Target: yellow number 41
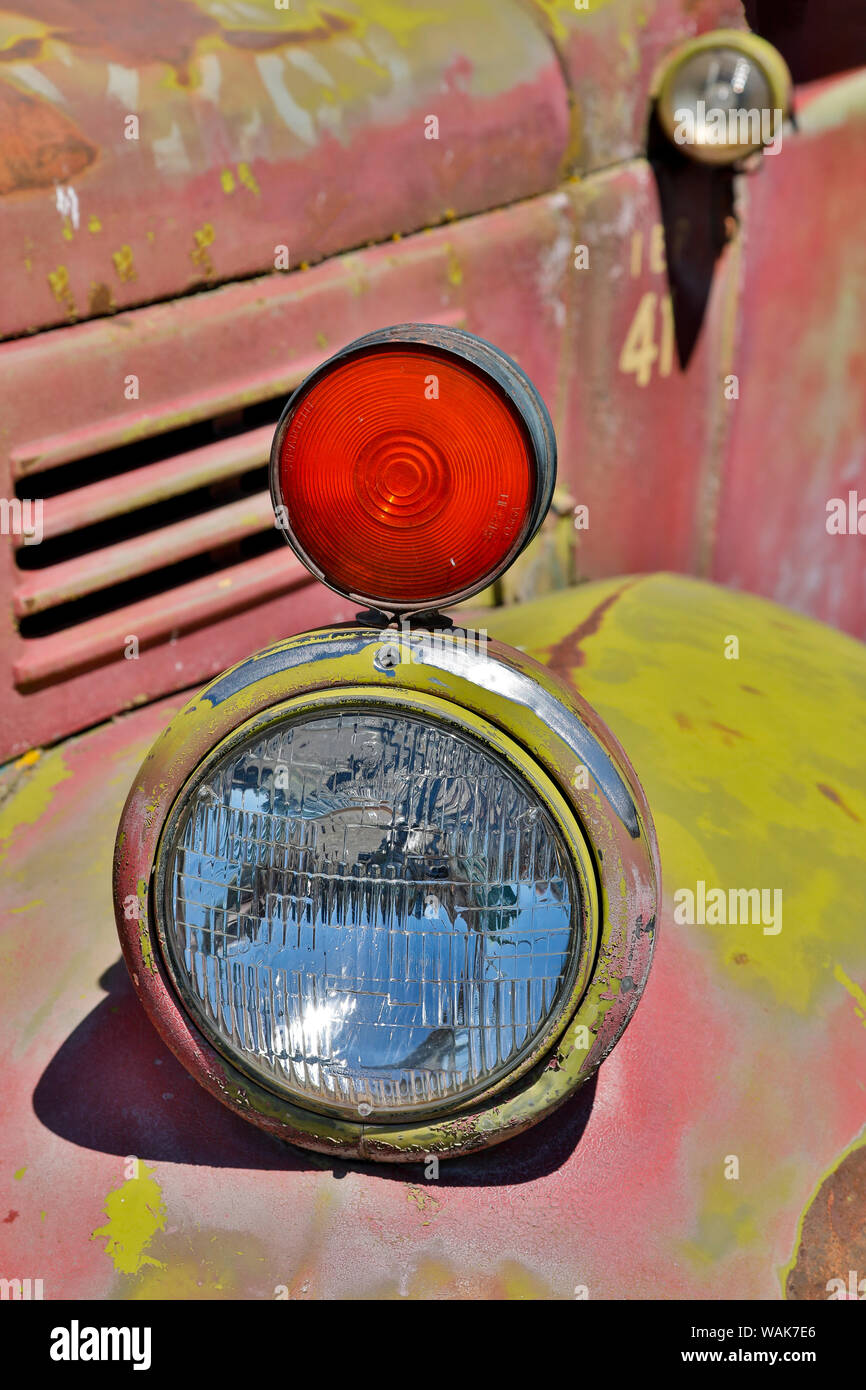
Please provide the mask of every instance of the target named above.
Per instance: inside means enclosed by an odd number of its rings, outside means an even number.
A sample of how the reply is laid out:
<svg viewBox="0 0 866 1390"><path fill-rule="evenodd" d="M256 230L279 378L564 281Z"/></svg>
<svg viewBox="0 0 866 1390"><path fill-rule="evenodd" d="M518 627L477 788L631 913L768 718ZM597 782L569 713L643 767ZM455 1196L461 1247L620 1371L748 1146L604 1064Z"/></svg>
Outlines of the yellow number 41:
<svg viewBox="0 0 866 1390"><path fill-rule="evenodd" d="M672 371L674 350L674 324L671 297L647 291L642 297L628 330L619 358L619 370L625 373L634 373L637 385L644 388L650 383L653 365L658 361L658 375L668 377ZM656 323L659 312L661 321L658 346L656 342Z"/></svg>

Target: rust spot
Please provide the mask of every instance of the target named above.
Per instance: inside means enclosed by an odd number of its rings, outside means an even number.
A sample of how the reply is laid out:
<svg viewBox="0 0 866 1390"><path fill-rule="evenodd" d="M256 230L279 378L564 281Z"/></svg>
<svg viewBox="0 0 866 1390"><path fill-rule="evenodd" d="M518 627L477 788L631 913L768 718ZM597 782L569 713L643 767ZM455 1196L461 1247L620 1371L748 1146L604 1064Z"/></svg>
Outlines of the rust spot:
<svg viewBox="0 0 866 1390"><path fill-rule="evenodd" d="M19 1215L18 1211L10 1210L7 1216L3 1220L3 1224L11 1224Z"/></svg>
<svg viewBox="0 0 866 1390"><path fill-rule="evenodd" d="M709 721L711 727L722 733L725 742L730 744L734 738L741 739L746 738L741 732L716 721Z"/></svg>
<svg viewBox="0 0 866 1390"><path fill-rule="evenodd" d="M89 294L88 306L90 315L100 315L113 312L117 306L111 288L103 282L92 282Z"/></svg>
<svg viewBox="0 0 866 1390"><path fill-rule="evenodd" d="M682 730L689 730L693 729L693 724L689 717L685 714L681 712L675 712L674 717L677 724Z"/></svg>
<svg viewBox="0 0 866 1390"><path fill-rule="evenodd" d="M559 642L550 648L548 658L550 666L560 674L569 672L582 666L585 662L586 657L581 645L585 639L597 633L606 614L622 595L638 581L631 579L601 601L577 627Z"/></svg>
<svg viewBox="0 0 866 1390"><path fill-rule="evenodd" d="M750 685L746 684L741 684L740 688L748 693L751 693L757 695L762 695L765 693Z"/></svg>
<svg viewBox="0 0 866 1390"><path fill-rule="evenodd" d="M786 1297L792 1300L827 1300L834 1294L838 1297L844 1296L841 1290L849 1284L850 1271L857 1271L857 1281L866 1275L866 1145L848 1154L823 1182L803 1218L800 1240L786 1283ZM842 1281L842 1285L828 1286L832 1280Z"/></svg>
<svg viewBox="0 0 866 1390"><path fill-rule="evenodd" d="M826 798L839 807L849 818L858 823L861 823L861 817L854 812L844 801L838 792L827 784L816 783L817 788Z"/></svg>
<svg viewBox="0 0 866 1390"><path fill-rule="evenodd" d="M738 952L733 955L733 962L739 965L748 963L749 958L745 952Z"/></svg>
<svg viewBox="0 0 866 1390"><path fill-rule="evenodd" d="M82 134L70 119L44 99L17 90L0 81L0 197L15 192L45 188L71 180L95 161L98 150Z"/></svg>

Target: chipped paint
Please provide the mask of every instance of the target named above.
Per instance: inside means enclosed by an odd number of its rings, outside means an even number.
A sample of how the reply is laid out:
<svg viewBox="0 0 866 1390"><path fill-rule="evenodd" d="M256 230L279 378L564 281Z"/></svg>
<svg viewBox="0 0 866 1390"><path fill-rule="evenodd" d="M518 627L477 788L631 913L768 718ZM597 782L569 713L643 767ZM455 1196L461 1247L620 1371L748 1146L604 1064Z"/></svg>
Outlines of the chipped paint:
<svg viewBox="0 0 866 1390"><path fill-rule="evenodd" d="M76 315L76 306L70 285L68 268L64 265L59 265L56 270L48 273L47 280L52 293L59 304L63 305L69 317L73 319Z"/></svg>
<svg viewBox="0 0 866 1390"><path fill-rule="evenodd" d="M213 245L216 235L214 227L211 223L207 223L193 232L193 247L190 253L190 257L194 265L198 266L206 277L212 276L214 272L213 262L208 248Z"/></svg>
<svg viewBox="0 0 866 1390"><path fill-rule="evenodd" d="M441 1210L441 1203L435 1193L416 1184L408 1184L406 1188L407 1199L417 1207L422 1219L421 1224L425 1226L429 1226Z"/></svg>
<svg viewBox="0 0 866 1390"><path fill-rule="evenodd" d="M105 1240L104 1252L111 1259L118 1274L135 1275L145 1266L158 1266L162 1263L147 1253L155 1234L165 1229L166 1210L160 1186L154 1175L155 1170L139 1159L139 1173L137 1177L126 1180L120 1187L109 1192L103 1208L108 1219L106 1224L93 1231L90 1240Z"/></svg>
<svg viewBox="0 0 866 1390"><path fill-rule="evenodd" d="M272 245L285 241L301 261L318 260L353 246L381 243L394 234L506 205L547 191L557 180L568 138L569 114L565 81L542 22L522 1L480 0L443 0L411 7L389 0L329 5L297 0L283 13L263 4L205 9L181 0L161 0L144 30L125 11L98 6L79 15L70 30L60 0L43 0L44 22L8 60L0 87L0 120L11 135L0 152L0 192L82 184L113 241L139 247L147 230L159 234L163 255L139 264L137 278L122 282L121 307L172 298L187 289L189 244L200 221L204 187L227 190L221 214L219 275L228 279L272 272ZM76 236L70 243L70 292L90 316L108 312L100 299L88 299L87 286L102 279L95 248ZM63 321L53 302L35 308L14 282L0 287L7 333ZM34 268L40 279L56 268L45 263L36 204L10 203L12 245L35 242ZM443 143L417 146L430 109L443 119ZM479 158L455 159L468 128L479 143ZM393 177L417 153L411 188ZM316 191L329 187L348 190L323 207ZM138 117L139 130L128 130L129 115ZM289 185L298 194L285 203ZM253 197L237 198L239 186Z"/></svg>
<svg viewBox="0 0 866 1390"><path fill-rule="evenodd" d="M238 165L238 177L242 185L255 195L256 197L260 197L261 191L259 185L248 163L243 162Z"/></svg>
<svg viewBox="0 0 866 1390"><path fill-rule="evenodd" d="M116 251L112 253L112 259L117 274L122 284L137 278L132 249L128 244L124 244Z"/></svg>
<svg viewBox="0 0 866 1390"><path fill-rule="evenodd" d="M156 975L157 971L148 923L148 894L147 883L146 879L139 879L137 885L138 934L140 951L144 966L151 974Z"/></svg>

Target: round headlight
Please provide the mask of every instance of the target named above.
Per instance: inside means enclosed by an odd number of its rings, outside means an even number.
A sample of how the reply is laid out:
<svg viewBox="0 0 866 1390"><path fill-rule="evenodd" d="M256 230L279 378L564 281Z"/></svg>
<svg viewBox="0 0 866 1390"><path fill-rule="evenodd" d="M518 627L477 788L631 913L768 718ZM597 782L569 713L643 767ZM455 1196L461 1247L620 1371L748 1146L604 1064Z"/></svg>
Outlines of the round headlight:
<svg viewBox="0 0 866 1390"><path fill-rule="evenodd" d="M661 124L669 138L689 156L703 163L727 164L779 139L790 100L790 73L775 47L754 35L735 31L717 31L687 43L667 58L658 86L657 108Z"/></svg>
<svg viewBox="0 0 866 1390"><path fill-rule="evenodd" d="M214 751L170 819L160 853L157 908L170 974L199 1028L242 1069L266 1086L308 1107L341 1116L386 1121L398 1115L417 1117L469 1100L517 1076L552 1039L573 997L579 971L584 899L568 841L580 833L568 814L561 829L546 797L481 740L455 725L374 701L325 711L276 710Z"/></svg>
<svg viewBox="0 0 866 1390"><path fill-rule="evenodd" d="M345 1156L390 1160L471 1152L536 1123L593 1073L627 1025L646 981L653 949L659 887L656 843L644 795L618 744L576 693L523 654L458 631L427 633L352 625L291 637L219 676L176 715L147 757L125 808L115 850L115 905L120 938L135 986L160 1034L194 1076L235 1113L289 1141Z"/></svg>

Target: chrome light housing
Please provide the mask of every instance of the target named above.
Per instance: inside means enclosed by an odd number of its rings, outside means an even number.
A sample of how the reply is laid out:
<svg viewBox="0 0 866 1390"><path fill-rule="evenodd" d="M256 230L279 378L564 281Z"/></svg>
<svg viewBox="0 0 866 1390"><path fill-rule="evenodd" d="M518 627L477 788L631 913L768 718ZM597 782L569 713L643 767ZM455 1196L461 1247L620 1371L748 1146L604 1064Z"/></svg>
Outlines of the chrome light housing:
<svg viewBox="0 0 866 1390"><path fill-rule="evenodd" d="M523 654L463 632L398 631L352 626L300 635L258 654L213 682L178 714L147 757L124 810L114 867L118 928L133 981L155 1025L180 1060L215 1096L251 1121L292 1142L347 1156L388 1159L464 1153L508 1137L548 1114L594 1071L625 1028L643 989L651 959L660 887L651 817L636 777L613 737L571 688Z"/></svg>
<svg viewBox="0 0 866 1390"><path fill-rule="evenodd" d="M717 30L685 43L667 57L654 84L658 118L668 138L690 158L706 164L729 164L781 139L783 124L790 111L791 77L783 58L771 44L751 33L734 30Z"/></svg>

